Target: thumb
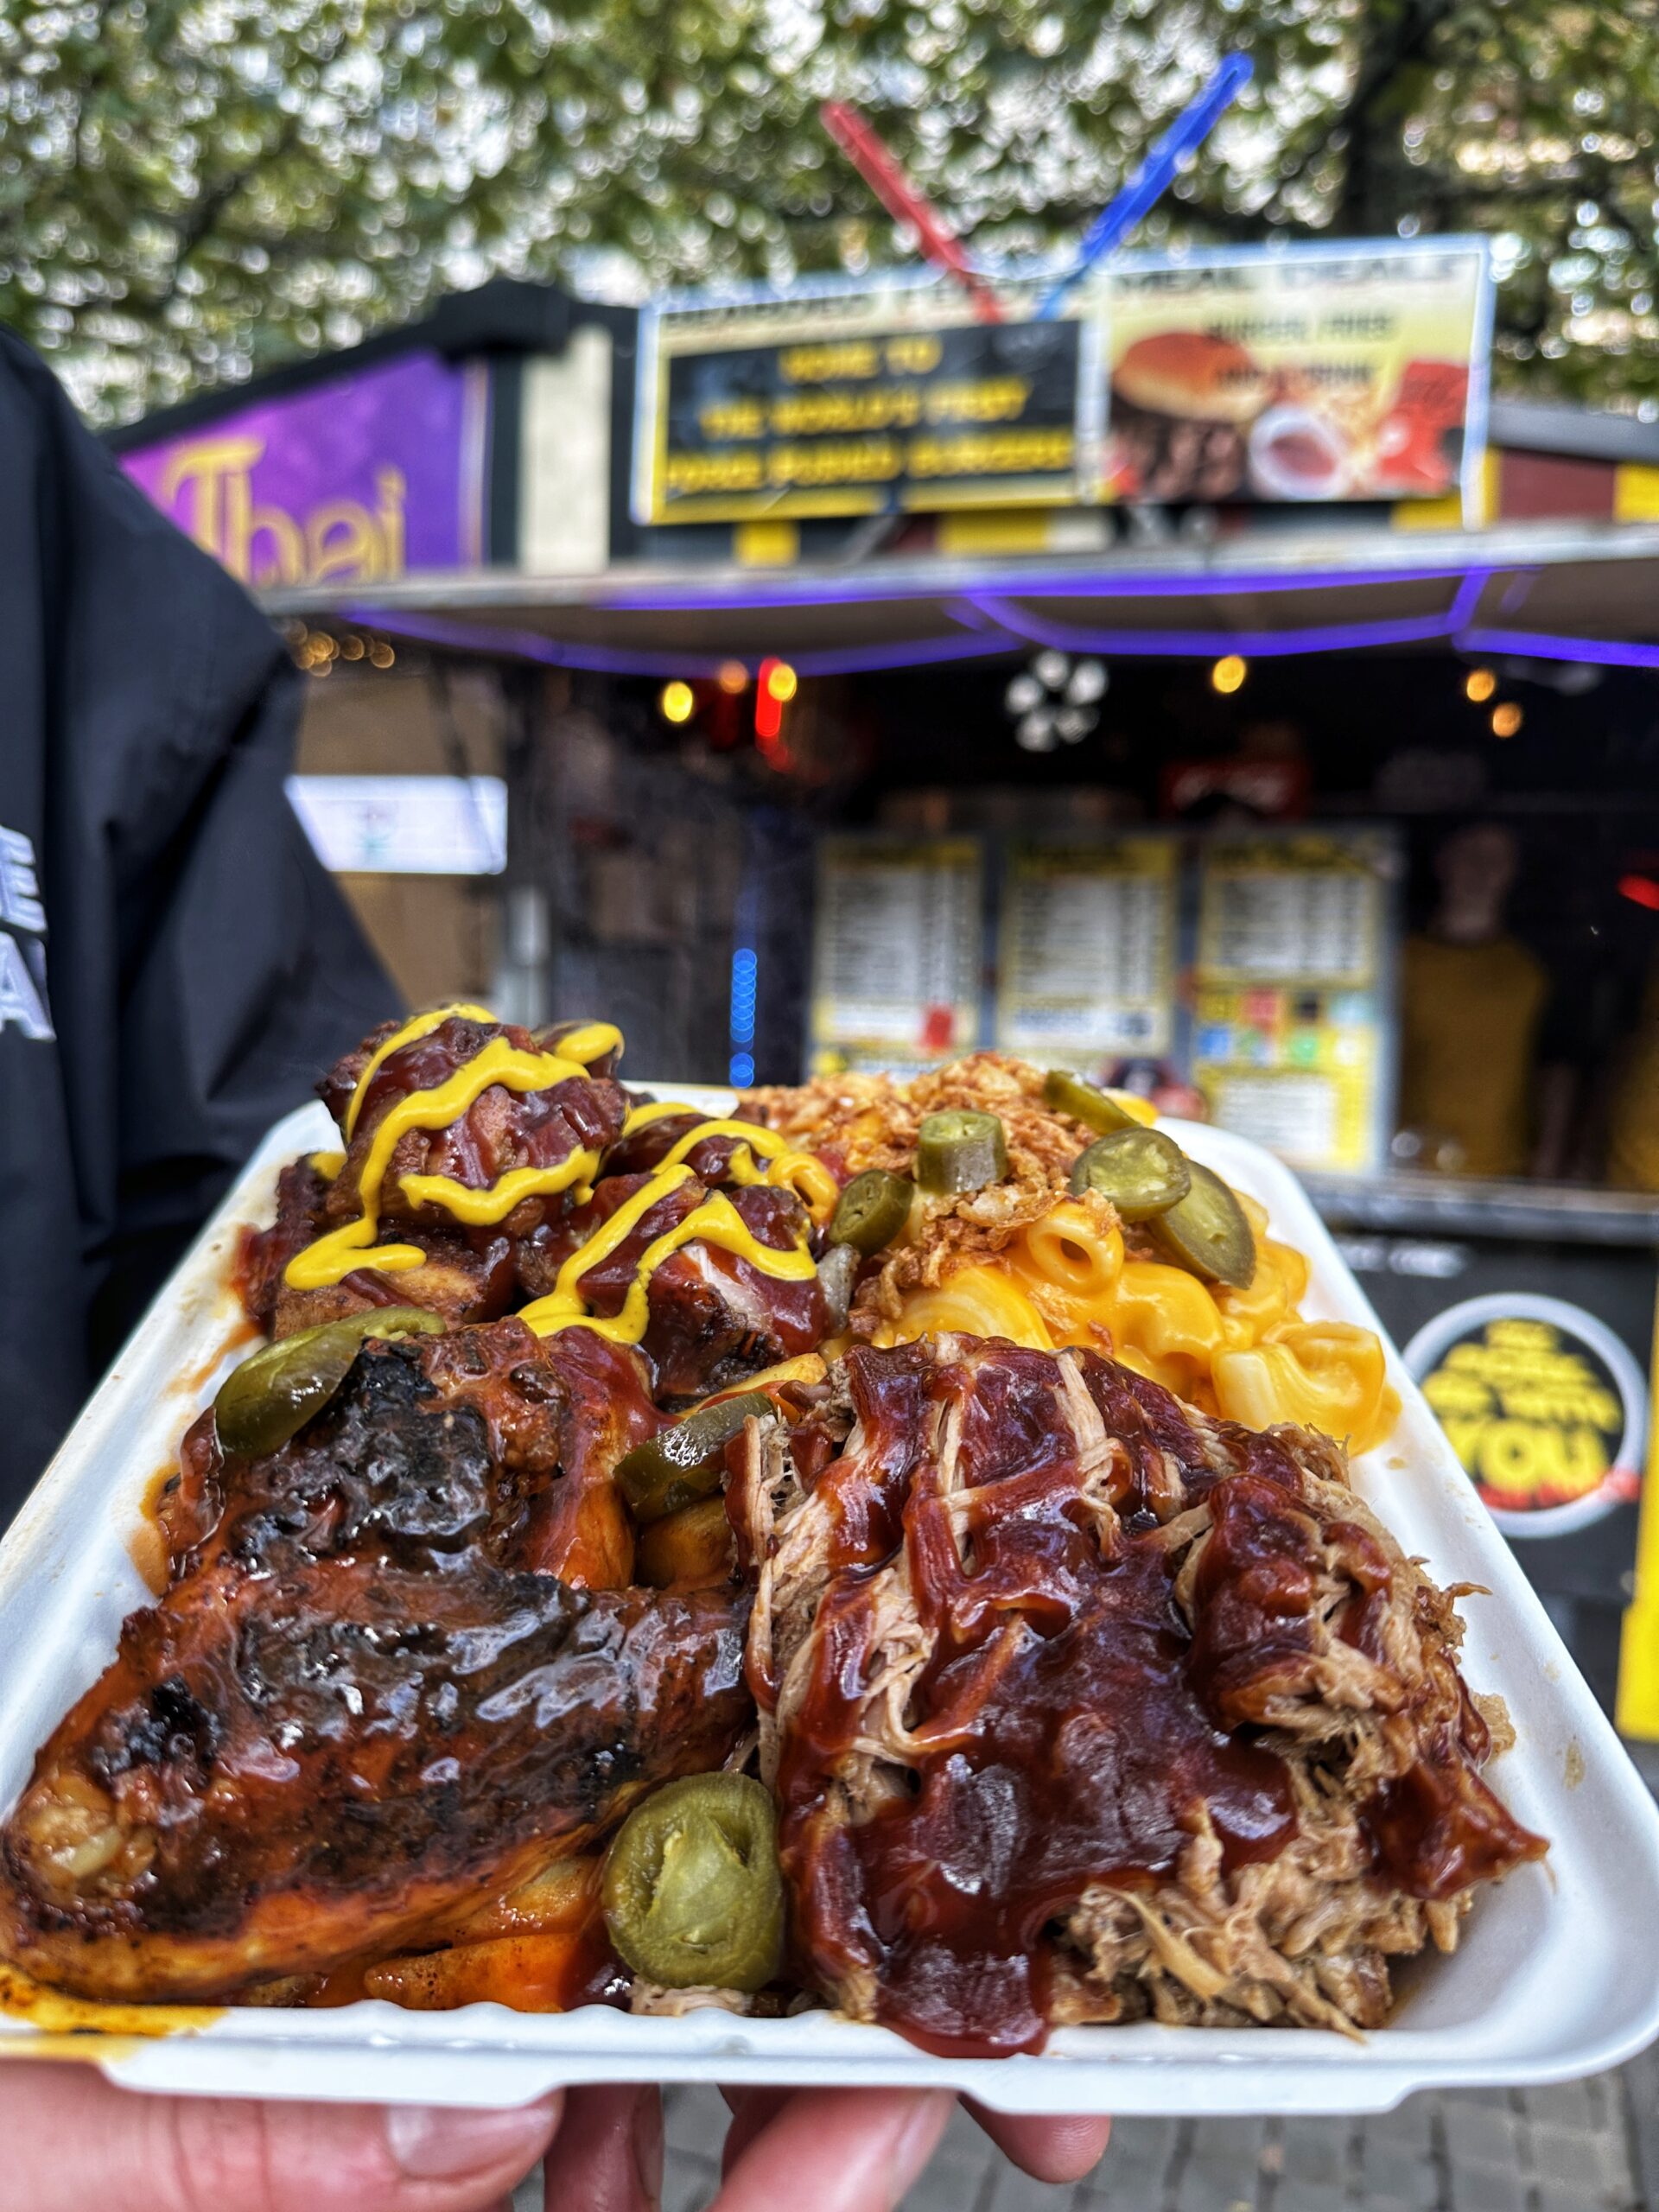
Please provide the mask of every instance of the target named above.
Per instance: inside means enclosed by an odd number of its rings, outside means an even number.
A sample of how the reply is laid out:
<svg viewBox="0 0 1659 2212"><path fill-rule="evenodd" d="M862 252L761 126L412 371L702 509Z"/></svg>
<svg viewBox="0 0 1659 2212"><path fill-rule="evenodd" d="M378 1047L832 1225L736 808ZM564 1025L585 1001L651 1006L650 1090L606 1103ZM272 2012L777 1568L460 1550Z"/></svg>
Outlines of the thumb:
<svg viewBox="0 0 1659 2212"><path fill-rule="evenodd" d="M41 2065L0 2061L0 2140L4 2142L9 2201L41 2212L480 2212L497 2204L541 2156L558 2124L560 2097L510 2110L401 2107L155 2096L118 2089L86 2065Z"/></svg>

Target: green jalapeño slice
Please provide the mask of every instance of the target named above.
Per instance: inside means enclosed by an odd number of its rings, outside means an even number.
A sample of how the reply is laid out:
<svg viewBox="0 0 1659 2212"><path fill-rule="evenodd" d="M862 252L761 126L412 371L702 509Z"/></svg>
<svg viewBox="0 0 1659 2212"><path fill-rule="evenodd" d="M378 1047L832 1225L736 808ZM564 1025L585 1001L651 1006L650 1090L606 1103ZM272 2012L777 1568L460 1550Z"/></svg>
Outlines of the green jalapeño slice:
<svg viewBox="0 0 1659 2212"><path fill-rule="evenodd" d="M632 1448L616 1465L616 1481L637 1524L645 1526L713 1494L721 1488L723 1447L741 1431L747 1418L772 1413L773 1402L764 1390L753 1390L698 1408L675 1424Z"/></svg>
<svg viewBox="0 0 1659 2212"><path fill-rule="evenodd" d="M1052 1109L1062 1112L1103 1135L1142 1126L1106 1092L1080 1077L1064 1070L1051 1070L1044 1077L1043 1103Z"/></svg>
<svg viewBox="0 0 1659 2212"><path fill-rule="evenodd" d="M445 1332L445 1322L434 1313L410 1306L378 1308L304 1330L257 1351L236 1368L222 1386L214 1402L215 1427L222 1450L233 1456L255 1457L273 1452L289 1440L338 1391L365 1339Z"/></svg>
<svg viewBox="0 0 1659 2212"><path fill-rule="evenodd" d="M1129 1126L1098 1138L1079 1156L1071 1171L1068 1186L1074 1196L1093 1190L1109 1198L1124 1221L1142 1222L1166 1211L1186 1196L1191 1186L1189 1163L1179 1147L1164 1133L1145 1127Z"/></svg>
<svg viewBox="0 0 1659 2212"><path fill-rule="evenodd" d="M1005 1132L1001 1120L994 1114L952 1109L931 1114L923 1118L918 1134L915 1179L924 1191L934 1196L970 1192L1006 1178L1008 1166Z"/></svg>
<svg viewBox="0 0 1659 2212"><path fill-rule="evenodd" d="M601 1900L607 1927L616 1952L637 1974L667 1988L711 1986L753 1992L776 1978L782 1961L785 1904L772 1798L761 1783L736 1773L714 1773L682 1779L655 1792L631 1813L611 1846L601 1878Z"/></svg>
<svg viewBox="0 0 1659 2212"><path fill-rule="evenodd" d="M1235 1194L1219 1177L1197 1162L1188 1161L1192 1185L1185 1198L1149 1222L1150 1233L1166 1256L1191 1271L1242 1290L1249 1287L1255 1274L1256 1253L1254 1234Z"/></svg>
<svg viewBox="0 0 1659 2212"><path fill-rule="evenodd" d="M908 1218L914 1189L908 1179L880 1170L868 1170L855 1177L842 1192L828 1233L831 1245L848 1245L867 1257L887 1246L904 1227Z"/></svg>

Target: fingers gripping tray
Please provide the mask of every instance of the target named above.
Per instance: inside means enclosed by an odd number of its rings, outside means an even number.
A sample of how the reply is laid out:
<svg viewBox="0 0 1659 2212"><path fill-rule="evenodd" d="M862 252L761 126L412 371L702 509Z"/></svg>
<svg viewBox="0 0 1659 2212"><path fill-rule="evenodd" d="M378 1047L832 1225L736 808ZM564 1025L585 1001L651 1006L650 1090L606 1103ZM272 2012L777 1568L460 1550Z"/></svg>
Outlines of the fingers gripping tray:
<svg viewBox="0 0 1659 2212"><path fill-rule="evenodd" d="M1520 1821L1549 1838L1551 1852L1478 1900L1454 1956L1427 1955L1401 1973L1392 2024L1359 2041L1304 2028L1188 2029L1148 2024L1058 2029L1042 2056L994 2061L935 2058L889 2032L817 2011L770 2021L702 2011L680 2018L637 2018L597 2005L560 2015L519 2014L492 2004L424 2013L370 2000L331 2010L107 2008L43 1997L0 1975L0 2054L86 2057L136 2088L430 2103L515 2103L558 2084L620 2080L952 2087L1006 2111L1284 2114L1384 2109L1425 2087L1526 2084L1584 2075L1616 2064L1659 2034L1659 1814L1392 1348L1390 1376L1403 1408L1395 1434L1354 1465L1358 1489L1438 1582L1480 1586L1465 1600L1465 1670L1473 1690L1503 1694L1518 1738L1489 1777ZM155 1541L145 1503L188 1424L250 1342L230 1279L239 1228L270 1219L278 1168L331 1134L321 1108L306 1108L276 1126L99 1389L0 1549L0 1802L9 1808L27 1781L35 1749L111 1658L122 1618L149 1599ZM1294 1177L1261 1148L1225 1132L1174 1124L1183 1147L1268 1208L1274 1233L1309 1257L1308 1315L1378 1325ZM683 1090L687 1102L720 1111L730 1094Z"/></svg>

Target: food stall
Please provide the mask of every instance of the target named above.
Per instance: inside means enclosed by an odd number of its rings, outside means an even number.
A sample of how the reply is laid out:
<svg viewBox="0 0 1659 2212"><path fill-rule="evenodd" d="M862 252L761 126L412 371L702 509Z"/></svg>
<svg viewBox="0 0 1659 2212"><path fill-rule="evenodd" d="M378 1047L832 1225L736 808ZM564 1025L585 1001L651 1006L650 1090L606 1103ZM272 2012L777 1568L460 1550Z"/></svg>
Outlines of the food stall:
<svg viewBox="0 0 1659 2212"><path fill-rule="evenodd" d="M630 1065L710 1083L792 1080L806 1068L918 1067L984 1045L1115 1079L1273 1145L1295 1164L1591 1676L1633 1738L1659 1738L1659 1511L1640 1597L1636 1575L1659 1221L1643 1103L1658 945L1659 424L1487 396L1488 277L1479 240L1122 257L1050 319L1035 283L1006 286L1002 321L916 278L622 310L505 282L446 302L428 321L132 426L113 443L155 499L259 592L311 678L295 803L411 1000L485 993L516 1019L605 1007L630 1036Z"/></svg>

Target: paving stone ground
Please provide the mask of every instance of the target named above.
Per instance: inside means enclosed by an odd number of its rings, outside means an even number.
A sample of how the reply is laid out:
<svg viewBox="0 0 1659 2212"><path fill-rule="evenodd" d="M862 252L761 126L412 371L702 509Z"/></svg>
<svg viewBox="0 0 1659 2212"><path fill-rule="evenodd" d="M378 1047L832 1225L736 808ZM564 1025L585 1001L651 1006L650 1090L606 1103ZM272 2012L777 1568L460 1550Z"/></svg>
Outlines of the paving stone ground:
<svg viewBox="0 0 1659 2212"><path fill-rule="evenodd" d="M1103 2164L1082 2184L1055 2187L1035 2183L1007 2164L963 2113L956 2114L931 2168L906 2198L902 2212L1659 2212L1659 2051L1610 2075L1526 2092L1476 2091L1418 2096L1387 2115L1307 2120L1120 2120ZM702 2212L715 2194L727 2110L715 2090L677 2088L667 2094L667 2163L662 2212ZM515 2212L543 2212L538 2196L528 2183L516 2200Z"/></svg>

